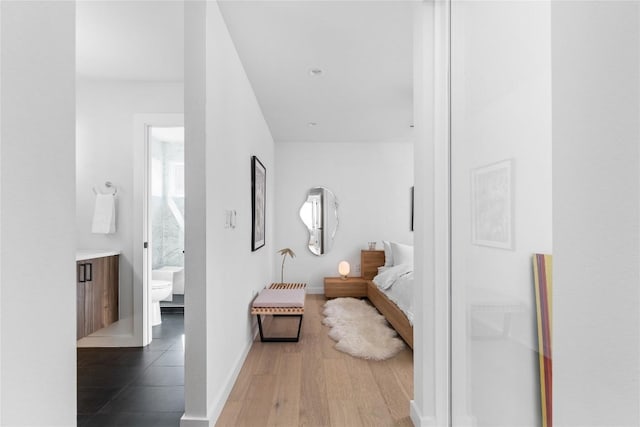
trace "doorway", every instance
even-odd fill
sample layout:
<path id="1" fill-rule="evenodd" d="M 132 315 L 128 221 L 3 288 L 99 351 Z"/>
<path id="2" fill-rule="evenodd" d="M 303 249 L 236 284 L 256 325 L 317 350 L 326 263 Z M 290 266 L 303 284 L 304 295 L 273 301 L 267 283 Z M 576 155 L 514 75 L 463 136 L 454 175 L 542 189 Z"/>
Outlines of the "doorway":
<path id="1" fill-rule="evenodd" d="M 184 233 L 185 229 L 184 212 L 185 203 L 184 172 L 184 127 L 150 126 L 148 134 L 149 157 L 150 167 L 149 173 L 148 224 L 149 230 L 148 255 L 151 266 L 151 308 L 150 312 L 152 327 L 162 323 L 162 313 L 184 313 Z"/>
<path id="2" fill-rule="evenodd" d="M 140 322 L 136 322 L 135 333 L 143 347 L 147 345 L 153 340 L 153 326 L 162 325 L 162 312 L 184 312 L 184 232 L 185 228 L 184 213 L 184 126 L 182 114 L 145 114 L 135 116 L 136 141 L 135 166 L 136 197 L 139 202 L 134 213 L 136 224 L 136 241 L 140 242 L 139 250 L 134 252 L 134 269 L 141 282 L 141 292 L 134 294 L 134 308 L 140 315 Z"/>

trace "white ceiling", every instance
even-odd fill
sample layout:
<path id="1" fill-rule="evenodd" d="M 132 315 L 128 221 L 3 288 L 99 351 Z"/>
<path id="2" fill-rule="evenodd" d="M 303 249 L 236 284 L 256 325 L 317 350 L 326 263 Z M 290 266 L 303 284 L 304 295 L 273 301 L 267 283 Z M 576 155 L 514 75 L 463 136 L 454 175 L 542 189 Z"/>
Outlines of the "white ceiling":
<path id="1" fill-rule="evenodd" d="M 399 1 L 221 1 L 220 6 L 231 35 L 273 135 L 275 141 L 355 141 L 406 140 L 410 138 L 413 118 L 412 90 L 413 86 L 413 19 L 412 14 L 415 3 Z M 315 77 L 308 73 L 313 68 L 323 69 L 322 75 Z M 317 126 L 309 127 L 309 122 L 315 122 Z"/>
<path id="2" fill-rule="evenodd" d="M 410 139 L 413 118 L 412 91 L 412 11 L 415 3 L 408 1 L 323 1 L 303 0 L 278 2 L 262 1 L 221 1 L 220 6 L 232 37 L 275 141 L 381 141 Z M 119 1 L 77 1 L 77 68 L 79 77 L 155 81 L 182 81 L 184 62 L 184 14 L 182 2 L 165 0 Z M 318 67 L 324 71 L 320 76 L 311 76 L 308 71 Z"/>

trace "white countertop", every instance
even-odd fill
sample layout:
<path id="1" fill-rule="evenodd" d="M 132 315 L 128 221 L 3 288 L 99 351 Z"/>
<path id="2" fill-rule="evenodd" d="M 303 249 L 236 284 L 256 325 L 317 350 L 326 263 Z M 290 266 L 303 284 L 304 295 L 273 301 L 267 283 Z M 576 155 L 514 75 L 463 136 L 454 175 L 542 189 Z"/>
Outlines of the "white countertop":
<path id="1" fill-rule="evenodd" d="M 76 261 L 80 261 L 90 259 L 119 255 L 122 252 L 118 250 L 108 250 L 86 249 L 79 249 L 76 253 Z"/>

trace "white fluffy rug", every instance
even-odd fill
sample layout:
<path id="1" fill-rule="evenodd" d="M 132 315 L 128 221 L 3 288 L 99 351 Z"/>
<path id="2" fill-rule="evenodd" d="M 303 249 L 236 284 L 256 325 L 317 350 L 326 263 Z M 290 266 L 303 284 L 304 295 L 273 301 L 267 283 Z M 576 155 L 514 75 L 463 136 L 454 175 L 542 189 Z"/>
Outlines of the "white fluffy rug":
<path id="1" fill-rule="evenodd" d="M 336 298 L 325 303 L 323 324 L 332 327 L 328 336 L 337 342 L 335 348 L 356 357 L 374 360 L 383 360 L 392 357 L 404 348 L 404 343 L 393 329 L 389 327 L 385 318 L 372 306 L 365 301 L 353 298 Z"/>

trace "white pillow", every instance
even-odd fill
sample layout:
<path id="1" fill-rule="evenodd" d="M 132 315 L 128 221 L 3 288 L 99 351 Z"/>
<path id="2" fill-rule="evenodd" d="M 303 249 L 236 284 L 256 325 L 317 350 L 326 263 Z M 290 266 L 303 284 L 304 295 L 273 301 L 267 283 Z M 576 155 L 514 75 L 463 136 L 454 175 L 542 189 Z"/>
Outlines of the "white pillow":
<path id="1" fill-rule="evenodd" d="M 394 265 L 393 262 L 393 255 L 391 245 L 392 244 L 388 241 L 384 241 L 385 240 L 382 241 L 385 255 L 385 262 L 384 267 L 390 267 Z"/>
<path id="2" fill-rule="evenodd" d="M 390 244 L 393 255 L 393 265 L 399 265 L 404 264 L 413 265 L 414 260 L 413 251 L 413 246 L 392 242 Z"/>
<path id="3" fill-rule="evenodd" d="M 395 266 L 387 268 L 385 271 L 379 274 L 373 278 L 373 282 L 380 288 L 384 290 L 388 289 L 400 278 L 408 274 L 413 272 L 413 265 L 403 264 L 401 265 Z"/>
<path id="4" fill-rule="evenodd" d="M 377 272 L 378 270 L 378 274 L 381 274 L 386 271 L 390 269 L 392 267 L 380 266 L 382 267 L 378 267 Z"/>

